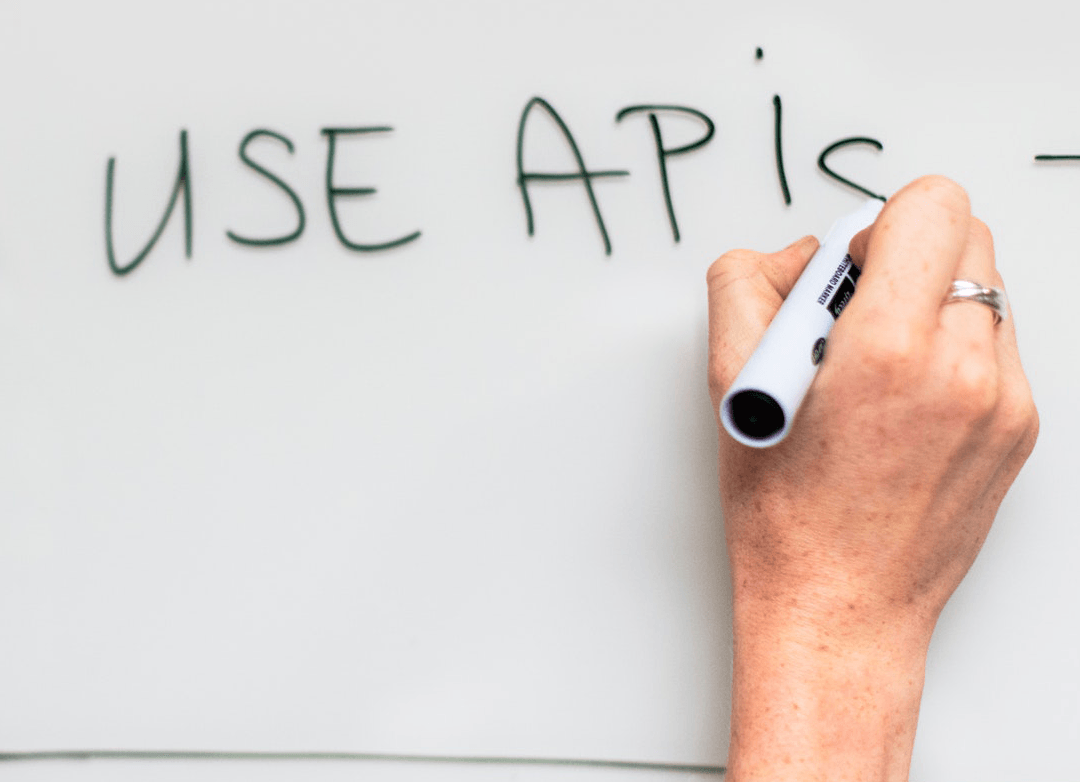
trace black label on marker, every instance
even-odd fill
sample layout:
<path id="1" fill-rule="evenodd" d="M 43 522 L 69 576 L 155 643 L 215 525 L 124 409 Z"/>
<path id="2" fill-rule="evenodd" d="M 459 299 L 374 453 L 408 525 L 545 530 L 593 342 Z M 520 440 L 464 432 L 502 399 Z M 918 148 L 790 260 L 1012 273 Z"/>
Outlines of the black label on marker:
<path id="1" fill-rule="evenodd" d="M 845 277 L 840 283 L 834 296 L 827 306 L 827 308 L 834 318 L 838 318 L 840 314 L 849 301 L 855 290 L 855 284 L 850 278 Z"/>

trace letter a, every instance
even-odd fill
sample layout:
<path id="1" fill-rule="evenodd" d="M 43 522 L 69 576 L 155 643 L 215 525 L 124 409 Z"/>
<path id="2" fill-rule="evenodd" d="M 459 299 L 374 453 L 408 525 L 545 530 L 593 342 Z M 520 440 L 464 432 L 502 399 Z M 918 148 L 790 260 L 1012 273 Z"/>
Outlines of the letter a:
<path id="1" fill-rule="evenodd" d="M 551 181 L 568 181 L 581 180 L 585 186 L 603 241 L 606 255 L 611 255 L 611 245 L 594 192 L 591 179 L 601 177 L 624 176 L 630 175 L 628 171 L 588 171 L 581 154 L 572 135 L 567 126 L 550 104 L 540 97 L 534 97 L 527 104 L 522 113 L 519 125 L 517 143 L 517 182 L 521 190 L 527 218 L 527 231 L 530 236 L 534 235 L 534 220 L 528 192 L 527 183 L 532 180 Z M 532 108 L 537 105 L 541 106 L 557 124 L 572 152 L 577 164 L 577 173 L 526 173 L 523 167 L 524 145 L 524 134 L 527 120 Z"/>

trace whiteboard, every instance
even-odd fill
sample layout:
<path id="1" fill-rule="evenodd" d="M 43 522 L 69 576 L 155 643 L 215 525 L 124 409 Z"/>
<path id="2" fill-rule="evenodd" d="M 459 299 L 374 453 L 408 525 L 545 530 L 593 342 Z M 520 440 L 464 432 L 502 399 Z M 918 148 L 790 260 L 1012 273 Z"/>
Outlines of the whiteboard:
<path id="1" fill-rule="evenodd" d="M 1080 154 L 1078 10 L 1045 1 L 1025 4 L 1024 16 L 979 14 L 919 0 L 897 9 L 858 3 L 430 2 L 36 2 L 8 0 L 0 12 L 0 394 L 0 753 L 79 749 L 329 752 L 593 759 L 724 766 L 729 713 L 730 597 L 714 464 L 716 437 L 705 381 L 705 269 L 730 247 L 778 248 L 858 205 L 863 196 L 817 167 L 823 149 L 859 137 L 827 158 L 834 172 L 883 195 L 926 172 L 961 181 L 995 238 L 1042 424 L 1039 446 L 1003 506 L 981 557 L 942 618 L 932 650 L 912 775 L 920 779 L 1076 778 L 1080 721 L 1080 582 L 1075 504 L 1074 297 L 1080 162 L 1034 160 L 1040 154 Z M 695 108 L 716 125 L 708 144 L 664 159 L 679 241 L 675 241 L 647 110 L 618 116 L 634 105 Z M 557 120 L 532 98 L 543 98 L 566 126 L 590 172 L 627 172 L 590 180 L 610 252 L 582 179 L 524 179 L 535 223 L 530 237 L 520 172 L 574 174 L 576 162 Z M 685 110 L 654 110 L 668 151 L 703 139 L 706 123 Z M 229 238 L 284 239 L 300 224 L 293 197 L 242 160 L 241 142 L 255 130 L 244 154 L 285 183 L 304 209 L 304 231 L 286 243 L 257 247 Z M 130 265 L 155 231 L 174 192 L 174 208 L 151 252 L 122 276 L 108 265 L 106 205 L 118 269 Z M 359 252 L 337 238 L 330 206 L 349 242 L 399 246 Z M 336 144 L 330 188 L 376 190 L 326 196 L 329 144 Z M 5 775 L 40 775 L 44 766 L 5 764 Z M 48 766 L 75 780 L 87 767 Z M 137 773 L 178 774 L 159 762 Z M 177 189 L 183 139 L 188 168 Z"/>

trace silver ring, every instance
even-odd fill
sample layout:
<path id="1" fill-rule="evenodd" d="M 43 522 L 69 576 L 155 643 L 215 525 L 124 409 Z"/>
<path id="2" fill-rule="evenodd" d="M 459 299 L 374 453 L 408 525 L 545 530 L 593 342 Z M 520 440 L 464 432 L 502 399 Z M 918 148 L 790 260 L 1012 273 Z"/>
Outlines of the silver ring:
<path id="1" fill-rule="evenodd" d="M 1005 292 L 1000 288 L 985 286 L 968 280 L 954 280 L 951 285 L 944 301 L 945 304 L 961 301 L 970 301 L 986 305 L 993 311 L 995 319 L 995 325 L 1008 317 L 1008 306 Z"/>

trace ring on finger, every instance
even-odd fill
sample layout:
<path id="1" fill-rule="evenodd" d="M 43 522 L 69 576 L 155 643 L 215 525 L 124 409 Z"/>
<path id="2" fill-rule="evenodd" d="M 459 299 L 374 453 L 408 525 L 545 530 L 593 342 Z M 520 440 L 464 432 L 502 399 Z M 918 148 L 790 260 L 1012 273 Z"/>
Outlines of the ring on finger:
<path id="1" fill-rule="evenodd" d="M 983 285 L 969 280 L 954 280 L 951 284 L 944 300 L 945 304 L 956 302 L 976 302 L 987 306 L 993 311 L 995 325 L 1008 317 L 1008 307 L 1006 295 L 1003 289 Z"/>

